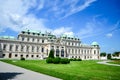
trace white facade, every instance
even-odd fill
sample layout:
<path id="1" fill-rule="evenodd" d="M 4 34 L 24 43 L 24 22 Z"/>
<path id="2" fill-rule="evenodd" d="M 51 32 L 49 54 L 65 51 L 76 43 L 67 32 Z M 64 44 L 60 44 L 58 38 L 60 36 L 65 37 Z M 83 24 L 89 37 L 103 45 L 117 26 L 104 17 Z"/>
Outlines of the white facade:
<path id="1" fill-rule="evenodd" d="M 100 50 L 99 45 L 95 42 L 92 43 L 92 45 L 86 45 L 81 43 L 80 39 L 73 36 L 67 35 L 65 35 L 65 34 L 60 37 L 57 38 L 56 36 L 49 33 L 48 32 L 44 33 L 34 31 L 26 30 L 28 31 L 23 31 L 18 35 L 17 39 L 13 37 L 5 36 L 1 36 L 0 39 L 0 56 L 4 58 L 8 58 L 19 59 L 22 57 L 26 58 L 27 59 L 42 59 L 48 57 L 49 53 L 51 49 L 54 49 L 54 56 L 56 56 L 68 58 L 80 58 L 84 60 L 97 59 L 101 58 L 100 57 Z"/>

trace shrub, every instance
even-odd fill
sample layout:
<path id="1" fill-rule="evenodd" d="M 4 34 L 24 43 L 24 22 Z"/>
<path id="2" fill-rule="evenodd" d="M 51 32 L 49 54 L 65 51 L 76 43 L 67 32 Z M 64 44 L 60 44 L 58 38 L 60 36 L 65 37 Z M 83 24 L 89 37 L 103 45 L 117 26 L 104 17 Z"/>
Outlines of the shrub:
<path id="1" fill-rule="evenodd" d="M 82 61 L 82 59 L 78 58 L 77 61 Z"/>
<path id="2" fill-rule="evenodd" d="M 74 57 L 73 61 L 77 61 L 76 57 L 75 59 Z"/>
<path id="3" fill-rule="evenodd" d="M 46 61 L 48 63 L 53 63 L 53 58 L 47 58 Z"/>
<path id="4" fill-rule="evenodd" d="M 68 60 L 73 61 L 72 57 L 71 59 Z"/>
<path id="5" fill-rule="evenodd" d="M 20 60 L 25 60 L 24 56 L 23 58 L 22 56 Z"/>
<path id="6" fill-rule="evenodd" d="M 62 58 L 57 57 L 53 59 L 53 63 L 55 64 L 59 64 L 60 63 L 60 59 Z"/>
<path id="7" fill-rule="evenodd" d="M 63 64 L 67 64 L 70 63 L 70 60 L 66 58 L 64 58 L 59 61 Z"/>

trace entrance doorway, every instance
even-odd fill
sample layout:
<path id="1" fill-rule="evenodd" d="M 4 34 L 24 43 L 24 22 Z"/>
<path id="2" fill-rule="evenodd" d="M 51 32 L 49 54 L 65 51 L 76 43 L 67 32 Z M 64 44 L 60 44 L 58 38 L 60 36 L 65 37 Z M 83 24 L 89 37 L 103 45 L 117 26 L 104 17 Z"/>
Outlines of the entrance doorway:
<path id="1" fill-rule="evenodd" d="M 12 56 L 12 53 L 9 53 L 9 58 L 13 57 Z"/>

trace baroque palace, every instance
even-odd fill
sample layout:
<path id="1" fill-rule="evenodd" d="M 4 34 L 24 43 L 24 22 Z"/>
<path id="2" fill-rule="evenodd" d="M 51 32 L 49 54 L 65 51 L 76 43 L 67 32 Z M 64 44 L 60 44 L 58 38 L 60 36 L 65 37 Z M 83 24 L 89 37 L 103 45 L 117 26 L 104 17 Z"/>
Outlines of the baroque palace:
<path id="1" fill-rule="evenodd" d="M 1 36 L 0 39 L 0 57 L 4 58 L 19 59 L 22 57 L 26 58 L 27 59 L 43 59 L 47 57 L 48 57 L 50 50 L 53 49 L 54 51 L 54 56 L 58 56 L 62 58 L 81 58 L 83 60 L 99 59 L 100 57 L 100 48 L 97 42 L 94 42 L 90 45 L 82 44 L 79 38 L 76 37 L 72 35 L 68 35 L 64 34 L 59 37 L 55 37 L 57 36 L 47 32 L 41 32 L 29 30 L 23 30 L 25 31 L 21 31 L 17 38 L 10 36 Z"/>

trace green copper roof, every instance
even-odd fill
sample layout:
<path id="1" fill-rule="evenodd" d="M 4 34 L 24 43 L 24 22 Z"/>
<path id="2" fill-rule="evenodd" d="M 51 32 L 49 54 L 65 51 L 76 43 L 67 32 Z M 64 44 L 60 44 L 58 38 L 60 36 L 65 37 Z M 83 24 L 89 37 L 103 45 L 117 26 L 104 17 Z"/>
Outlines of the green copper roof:
<path id="1" fill-rule="evenodd" d="M 25 32 L 37 33 L 42 33 L 40 31 L 30 30 L 22 30 Z"/>
<path id="2" fill-rule="evenodd" d="M 91 46 L 92 45 L 100 45 L 96 42 L 92 42 Z"/>
<path id="3" fill-rule="evenodd" d="M 61 37 L 66 37 L 75 38 L 75 36 L 73 35 L 62 34 Z"/>

